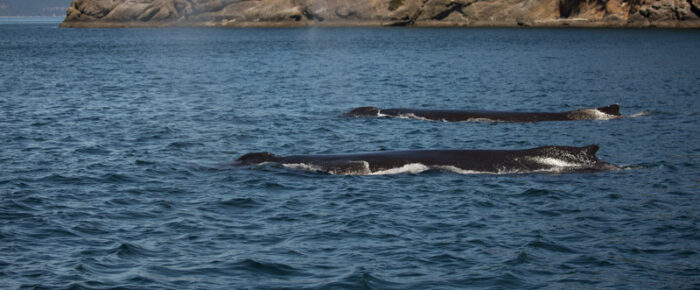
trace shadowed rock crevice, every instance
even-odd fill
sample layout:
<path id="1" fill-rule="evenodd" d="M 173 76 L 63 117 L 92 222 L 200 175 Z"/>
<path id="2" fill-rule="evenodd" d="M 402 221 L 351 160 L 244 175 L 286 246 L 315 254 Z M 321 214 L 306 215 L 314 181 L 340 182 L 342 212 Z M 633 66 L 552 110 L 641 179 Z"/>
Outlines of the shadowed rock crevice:
<path id="1" fill-rule="evenodd" d="M 432 17 L 433 20 L 442 20 L 444 19 L 454 12 L 457 12 L 463 15 L 464 15 L 463 8 L 464 8 L 472 4 L 472 2 L 464 4 L 462 3 L 456 2 L 452 2 L 446 5 L 447 9 L 437 14 Z"/>
<path id="2" fill-rule="evenodd" d="M 301 14 L 307 19 L 311 21 L 317 21 L 321 22 L 325 20 L 325 18 L 319 14 L 314 13 L 313 11 L 308 8 L 310 7 L 303 7 L 301 10 Z"/>
<path id="3" fill-rule="evenodd" d="M 607 3 L 607 1 L 603 0 L 559 0 L 559 7 L 560 17 L 564 18 L 568 18 L 581 12 L 582 6 L 591 5 L 594 9 L 602 11 L 604 10 Z"/>
<path id="4" fill-rule="evenodd" d="M 139 18 L 140 21 L 149 21 L 154 18 L 155 15 L 161 12 L 161 9 L 156 7 L 144 12 Z"/>
<path id="5" fill-rule="evenodd" d="M 696 17 L 700 18 L 700 2 L 699 0 L 697 4 L 692 0 L 687 0 L 688 3 L 690 7 L 690 11 L 694 13 Z"/>

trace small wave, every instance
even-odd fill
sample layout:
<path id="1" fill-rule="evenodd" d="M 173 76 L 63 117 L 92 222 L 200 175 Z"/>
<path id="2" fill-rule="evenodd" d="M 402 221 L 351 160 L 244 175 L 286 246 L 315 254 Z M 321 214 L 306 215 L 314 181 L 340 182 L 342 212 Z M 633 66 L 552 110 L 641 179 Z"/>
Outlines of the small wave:
<path id="1" fill-rule="evenodd" d="M 231 199 L 219 202 L 220 205 L 228 207 L 241 208 L 253 208 L 257 207 L 261 205 L 260 203 L 251 198 L 233 198 Z"/>
<path id="2" fill-rule="evenodd" d="M 253 272 L 266 274 L 270 275 L 281 276 L 286 276 L 298 274 L 299 270 L 291 266 L 284 264 L 271 262 L 259 261 L 252 259 L 246 259 L 235 264 L 237 267 L 243 270 L 247 270 Z"/>
<path id="3" fill-rule="evenodd" d="M 157 255 L 157 251 L 147 249 L 138 245 L 129 243 L 123 243 L 116 248 L 116 255 L 122 258 L 135 257 L 149 257 Z"/>
<path id="4" fill-rule="evenodd" d="M 101 146 L 89 146 L 87 147 L 82 147 L 75 150 L 74 149 L 74 153 L 84 154 L 103 155 L 109 155 L 112 151 Z"/>
<path id="5" fill-rule="evenodd" d="M 176 142 L 173 142 L 168 145 L 169 148 L 178 148 L 176 149 L 184 148 L 188 148 L 192 147 L 203 146 L 203 144 L 198 142 L 180 141 Z"/>
<path id="6" fill-rule="evenodd" d="M 104 223 L 97 221 L 81 221 L 71 227 L 70 231 L 90 235 L 105 235 L 110 233 L 109 228 Z"/>
<path id="7" fill-rule="evenodd" d="M 96 182 L 94 178 L 84 176 L 80 177 L 69 177 L 54 173 L 54 174 L 36 179 L 36 181 L 41 182 L 53 183 L 62 184 L 70 184 L 74 185 L 83 184 L 87 184 L 92 182 Z"/>
<path id="8" fill-rule="evenodd" d="M 91 275 L 108 275 L 121 274 L 126 272 L 130 270 L 133 265 L 128 263 L 111 263 L 98 258 L 92 257 L 82 258 L 81 263 L 77 265 L 74 269 L 82 273 L 87 273 Z M 81 254 L 82 256 L 87 255 L 92 255 L 96 253 L 82 250 Z"/>
<path id="9" fill-rule="evenodd" d="M 527 244 L 527 247 L 546 250 L 552 252 L 556 252 L 568 254 L 576 253 L 576 251 L 570 248 L 563 245 L 561 245 L 551 241 L 540 240 L 536 240 Z"/>
<path id="10" fill-rule="evenodd" d="M 123 174 L 110 173 L 104 175 L 100 177 L 100 180 L 106 183 L 118 183 L 135 182 L 134 178 L 131 177 Z"/>
<path id="11" fill-rule="evenodd" d="M 576 257 L 565 262 L 571 264 L 580 265 L 588 267 L 596 268 L 603 267 L 607 267 L 615 265 L 611 260 L 603 260 L 598 257 L 586 254 L 584 254 Z"/>
<path id="12" fill-rule="evenodd" d="M 637 164 L 627 164 L 617 165 L 617 170 L 629 170 L 646 169 L 655 167 L 662 166 L 661 164 L 645 163 L 641 163 Z"/>
<path id="13" fill-rule="evenodd" d="M 142 160 L 138 159 L 134 161 L 134 164 L 137 165 L 152 165 L 157 163 L 153 161 Z"/>
<path id="14" fill-rule="evenodd" d="M 526 264 L 530 264 L 538 261 L 535 256 L 531 255 L 526 252 L 520 252 L 515 258 L 505 261 L 507 262 L 504 263 L 512 266 L 516 266 Z"/>
<path id="15" fill-rule="evenodd" d="M 544 189 L 530 188 L 520 193 L 515 195 L 515 196 L 526 197 L 541 197 L 555 195 L 557 194 L 557 192 L 552 190 Z"/>
<path id="16" fill-rule="evenodd" d="M 101 257 L 115 255 L 121 258 L 142 257 L 151 257 L 157 255 L 158 251 L 154 250 L 150 250 L 132 243 L 128 243 L 124 242 L 119 244 L 115 247 L 111 248 L 89 249 L 86 249 L 80 252 L 81 255 L 93 257 Z"/>
<path id="17" fill-rule="evenodd" d="M 651 114 L 651 112 L 647 111 L 643 111 L 641 112 L 635 113 L 628 116 L 629 118 L 633 118 L 647 116 Z"/>
<path id="18" fill-rule="evenodd" d="M 403 288 L 401 284 L 387 280 L 381 279 L 375 276 L 363 267 L 359 267 L 352 270 L 352 272 L 331 281 L 322 284 L 314 285 L 319 289 L 394 289 Z"/>

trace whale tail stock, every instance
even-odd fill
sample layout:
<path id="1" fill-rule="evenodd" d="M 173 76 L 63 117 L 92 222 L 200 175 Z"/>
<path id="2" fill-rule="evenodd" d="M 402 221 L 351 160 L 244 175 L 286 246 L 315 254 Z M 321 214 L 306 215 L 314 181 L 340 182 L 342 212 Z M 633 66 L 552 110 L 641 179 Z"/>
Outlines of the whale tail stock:
<path id="1" fill-rule="evenodd" d="M 606 114 L 617 116 L 621 116 L 620 109 L 620 105 L 617 103 L 613 104 L 608 106 L 596 108 L 597 110 Z"/>
<path id="2" fill-rule="evenodd" d="M 244 155 L 237 159 L 238 165 L 242 165 L 257 164 L 265 162 L 273 162 L 278 161 L 279 157 L 273 154 L 266 152 L 254 152 L 252 153 L 248 153 Z"/>

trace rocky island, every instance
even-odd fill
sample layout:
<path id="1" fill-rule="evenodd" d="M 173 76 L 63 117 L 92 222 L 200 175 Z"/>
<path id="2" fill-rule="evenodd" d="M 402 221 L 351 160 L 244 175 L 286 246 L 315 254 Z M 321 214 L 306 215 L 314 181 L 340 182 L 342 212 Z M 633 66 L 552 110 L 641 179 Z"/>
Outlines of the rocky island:
<path id="1" fill-rule="evenodd" d="M 569 26 L 580 27 L 645 27 L 700 28 L 700 0 L 76 0 L 71 3 L 61 27 L 157 27 L 180 26 L 245 27 L 353 26 L 486 27 L 491 26 L 510 27 L 522 26 L 551 27 Z"/>

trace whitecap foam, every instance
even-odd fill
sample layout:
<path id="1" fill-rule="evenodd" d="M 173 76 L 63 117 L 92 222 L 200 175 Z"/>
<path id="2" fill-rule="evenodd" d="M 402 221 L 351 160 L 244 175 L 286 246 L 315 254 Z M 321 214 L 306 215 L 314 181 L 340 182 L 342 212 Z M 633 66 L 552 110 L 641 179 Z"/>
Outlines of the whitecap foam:
<path id="1" fill-rule="evenodd" d="M 634 118 L 639 117 L 646 116 L 650 115 L 650 112 L 647 111 L 644 111 L 636 113 L 628 116 L 631 118 Z"/>
<path id="2" fill-rule="evenodd" d="M 369 167 L 369 163 L 365 161 L 354 161 L 349 163 L 326 169 L 320 166 L 314 164 L 304 163 L 287 163 L 281 164 L 286 168 L 302 170 L 314 172 L 323 172 L 328 173 L 334 175 L 366 175 L 371 174 Z"/>
<path id="3" fill-rule="evenodd" d="M 314 172 L 323 172 L 334 175 L 382 175 L 405 174 L 418 174 L 433 169 L 437 169 L 458 174 L 466 175 L 487 174 L 497 175 L 512 174 L 522 174 L 538 172 L 545 173 L 558 173 L 585 168 L 588 164 L 584 161 L 578 163 L 552 157 L 526 157 L 529 161 L 538 163 L 544 168 L 533 170 L 527 170 L 500 168 L 495 171 L 481 171 L 464 169 L 451 165 L 444 165 L 430 166 L 420 163 L 413 163 L 405 164 L 399 167 L 380 170 L 371 172 L 369 163 L 365 161 L 354 161 L 350 163 L 336 166 L 330 166 L 326 168 L 318 165 L 305 163 L 289 163 L 283 164 L 283 167 Z M 612 167 L 607 169 L 621 169 L 611 164 Z"/>
<path id="4" fill-rule="evenodd" d="M 397 174 L 401 174 L 405 173 L 416 174 L 426 171 L 430 169 L 429 167 L 421 163 L 409 163 L 411 164 L 406 164 L 400 167 L 383 170 L 372 172 L 368 175 L 378 175 Z"/>
<path id="5" fill-rule="evenodd" d="M 623 116 L 618 115 L 608 114 L 597 109 L 595 109 L 594 119 L 597 120 L 607 120 L 620 118 Z"/>
<path id="6" fill-rule="evenodd" d="M 413 119 L 429 121 L 451 122 L 444 118 L 440 119 L 431 119 L 415 115 L 414 113 L 404 113 L 406 114 L 401 114 L 394 116 L 398 118 L 409 119 Z M 472 118 L 468 118 L 464 120 L 460 120 L 456 122 L 503 122 L 505 121 L 487 118 L 479 117 L 476 117 Z"/>
<path id="7" fill-rule="evenodd" d="M 479 117 L 475 118 L 470 118 L 466 120 L 460 121 L 463 122 L 486 122 L 499 123 L 503 123 L 508 121 L 494 119 Z"/>
<path id="8" fill-rule="evenodd" d="M 416 119 L 421 120 L 434 121 L 434 120 L 423 117 L 418 116 L 413 113 L 406 113 L 402 114 L 399 114 L 394 117 L 408 119 Z"/>
<path id="9" fill-rule="evenodd" d="M 520 173 L 519 171 L 515 170 L 504 170 L 506 169 L 495 171 L 497 172 L 482 171 L 468 170 L 462 169 L 455 166 L 447 165 L 442 165 L 440 166 L 435 166 L 436 169 L 438 169 L 458 174 L 466 175 L 483 174 L 491 174 L 495 175 L 508 174 L 513 174 Z"/>
<path id="10" fill-rule="evenodd" d="M 345 164 L 345 166 L 337 167 L 327 171 L 331 174 L 338 175 L 367 175 L 371 173 L 370 167 L 368 162 L 364 161 L 352 161 Z"/>

